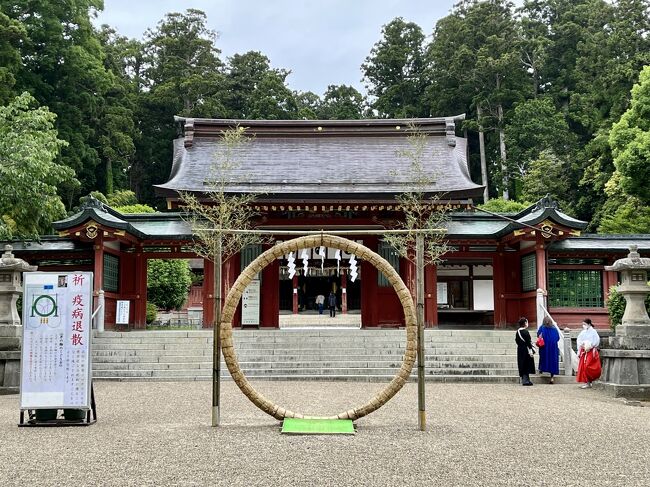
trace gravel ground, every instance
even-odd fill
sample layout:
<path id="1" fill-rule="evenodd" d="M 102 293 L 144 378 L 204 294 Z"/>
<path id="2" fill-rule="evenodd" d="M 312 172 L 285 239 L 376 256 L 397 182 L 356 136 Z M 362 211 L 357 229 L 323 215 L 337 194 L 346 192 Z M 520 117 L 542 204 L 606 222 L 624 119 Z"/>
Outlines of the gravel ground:
<path id="1" fill-rule="evenodd" d="M 384 407 L 358 422 L 355 436 L 292 436 L 279 434 L 280 423 L 255 408 L 230 381 L 222 387 L 222 427 L 210 428 L 210 382 L 160 383 L 123 383 L 99 382 L 95 384 L 99 422 L 93 426 L 76 428 L 18 428 L 18 396 L 0 396 L 0 486 L 82 485 L 157 486 L 175 485 L 280 486 L 364 486 L 587 485 L 638 486 L 650 484 L 650 407 L 633 407 L 594 390 L 580 390 L 575 384 L 527 387 L 505 384 L 427 384 L 428 432 L 417 430 L 417 384 L 409 384 Z M 287 408 L 310 414 L 333 414 L 362 404 L 382 385 L 365 383 L 305 382 L 256 382 L 259 391 Z M 592 426 L 586 427 L 580 419 L 587 417 Z"/>

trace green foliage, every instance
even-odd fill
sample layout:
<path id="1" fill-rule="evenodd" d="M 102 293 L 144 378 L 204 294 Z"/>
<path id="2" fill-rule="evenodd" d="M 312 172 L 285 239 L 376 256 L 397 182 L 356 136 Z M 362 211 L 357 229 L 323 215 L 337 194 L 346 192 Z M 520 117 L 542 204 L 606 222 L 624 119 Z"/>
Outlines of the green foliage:
<path id="1" fill-rule="evenodd" d="M 134 192 L 130 190 L 119 190 L 107 196 L 107 204 L 114 208 L 117 207 L 132 205 L 137 205 L 138 201 Z"/>
<path id="2" fill-rule="evenodd" d="M 58 139 L 54 127 L 55 115 L 44 107 L 34 108 L 35 100 L 27 93 L 23 93 L 6 106 L 0 108 L 0 180 L 2 184 L 0 192 L 0 238 L 23 237 L 33 237 L 51 232 L 51 222 L 65 216 L 65 208 L 57 192 L 57 186 L 65 181 L 69 184 L 76 183 L 74 171 L 55 162 L 59 150 L 67 144 Z"/>
<path id="3" fill-rule="evenodd" d="M 15 74 L 19 69 L 21 63 L 20 50 L 20 45 L 24 40 L 27 34 L 23 25 L 16 20 L 9 18 L 0 8 L 0 105 L 7 103 L 12 99 L 14 94 L 13 87 L 16 81 Z"/>
<path id="4" fill-rule="evenodd" d="M 609 290 L 609 296 L 605 303 L 608 310 L 610 325 L 612 329 L 621 324 L 625 309 L 626 301 L 623 295 L 617 291 L 616 286 L 612 286 Z M 650 295 L 645 300 L 646 309 L 650 314 Z"/>
<path id="5" fill-rule="evenodd" d="M 539 97 L 526 100 L 516 105 L 507 124 L 506 141 L 509 148 L 508 162 L 512 174 L 518 178 L 525 177 L 532 162 L 540 158 L 542 153 L 564 155 L 570 153 L 573 147 L 572 138 L 568 125 L 563 114 L 556 109 L 551 99 L 547 97 Z M 528 199 L 539 199 L 523 196 Z M 566 168 L 562 172 L 570 170 Z"/>
<path id="6" fill-rule="evenodd" d="M 519 202 L 512 200 L 505 200 L 501 198 L 494 198 L 483 204 L 476 206 L 479 208 L 495 213 L 518 213 L 529 207 L 530 203 Z"/>
<path id="7" fill-rule="evenodd" d="M 560 207 L 565 211 L 570 211 L 570 200 L 566 197 L 570 192 L 570 188 L 567 180 L 565 176 L 565 168 L 569 163 L 561 159 L 552 152 L 548 151 L 540 153 L 537 159 L 530 161 L 528 169 L 522 180 L 522 197 L 529 201 L 537 201 L 542 198 L 547 194 L 550 194 L 554 200 L 560 203 Z"/>
<path id="8" fill-rule="evenodd" d="M 361 119 L 364 114 L 364 98 L 353 86 L 339 85 L 329 85 L 325 93 L 321 104 L 318 111 L 319 119 L 334 120 L 342 120 Z"/>
<path id="9" fill-rule="evenodd" d="M 173 309 L 180 310 L 187 299 L 191 282 L 191 273 L 188 261 L 184 260 L 168 260 L 152 259 L 148 260 L 147 279 L 148 279 L 147 286 L 148 300 L 157 306 L 168 311 Z"/>
<path id="10" fill-rule="evenodd" d="M 640 74 L 639 83 L 633 86 L 630 108 L 624 113 L 619 121 L 613 125 L 609 138 L 616 170 L 620 176 L 620 187 L 628 195 L 638 198 L 645 205 L 650 204 L 650 66 L 646 66 Z"/>
<path id="11" fill-rule="evenodd" d="M 156 320 L 157 317 L 157 313 L 158 309 L 156 305 L 150 302 L 146 302 L 146 323 L 149 324 Z"/>
<path id="12" fill-rule="evenodd" d="M 616 200 L 608 201 L 604 208 L 606 215 L 602 218 L 597 232 L 603 233 L 624 234 L 650 234 L 650 207 L 641 204 L 639 200 L 631 197 L 624 201 Z"/>
<path id="13" fill-rule="evenodd" d="M 230 58 L 228 64 L 225 75 L 224 105 L 233 118 L 252 119 L 291 119 L 296 117 L 298 106 L 294 94 L 286 85 L 286 79 L 289 74 L 289 70 L 271 68 L 269 59 L 258 51 L 251 51 L 241 55 L 237 54 Z"/>
<path id="14" fill-rule="evenodd" d="M 133 204 L 131 205 L 117 206 L 113 208 L 119 212 L 123 214 L 135 214 L 150 213 L 154 213 L 157 211 L 149 205 L 141 204 Z"/>
<path id="15" fill-rule="evenodd" d="M 382 28 L 382 39 L 375 44 L 362 66 L 363 71 L 369 94 L 376 98 L 371 105 L 382 117 L 414 117 L 427 115 L 428 111 L 422 106 L 422 97 L 425 86 L 425 76 L 424 35 L 421 28 L 417 24 L 405 21 L 401 18 L 396 18 Z"/>

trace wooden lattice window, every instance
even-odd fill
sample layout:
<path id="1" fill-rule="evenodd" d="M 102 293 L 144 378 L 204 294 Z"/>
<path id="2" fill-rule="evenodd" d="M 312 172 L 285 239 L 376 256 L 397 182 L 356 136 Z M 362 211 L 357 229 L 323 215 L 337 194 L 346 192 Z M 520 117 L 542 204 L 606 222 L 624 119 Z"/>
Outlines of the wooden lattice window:
<path id="1" fill-rule="evenodd" d="M 535 254 L 531 253 L 522 257 L 521 260 L 522 292 L 535 291 L 537 286 L 536 273 L 536 263 Z"/>
<path id="2" fill-rule="evenodd" d="M 549 305 L 552 307 L 603 307 L 602 272 L 597 270 L 551 270 L 549 273 Z"/>
<path id="3" fill-rule="evenodd" d="M 111 254 L 105 253 L 103 259 L 103 287 L 104 291 L 115 293 L 119 291 L 119 258 Z"/>
<path id="4" fill-rule="evenodd" d="M 378 254 L 389 262 L 394 269 L 399 273 L 399 256 L 396 250 L 392 246 L 385 242 L 379 241 Z M 392 285 L 384 275 L 378 270 L 378 286 L 383 287 L 391 287 Z"/>

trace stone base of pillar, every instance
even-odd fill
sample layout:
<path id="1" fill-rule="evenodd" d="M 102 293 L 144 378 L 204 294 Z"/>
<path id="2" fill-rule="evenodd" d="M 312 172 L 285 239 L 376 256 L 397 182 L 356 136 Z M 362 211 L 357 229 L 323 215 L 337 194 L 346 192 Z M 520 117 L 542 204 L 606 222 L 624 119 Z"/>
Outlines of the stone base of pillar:
<path id="1" fill-rule="evenodd" d="M 19 393 L 20 381 L 20 351 L 0 351 L 0 395 L 15 394 Z"/>
<path id="2" fill-rule="evenodd" d="M 20 381 L 20 364 L 21 354 L 20 350 L 22 330 L 22 326 L 4 325 L 0 325 L 0 395 L 13 394 L 19 393 Z"/>
<path id="3" fill-rule="evenodd" d="M 600 353 L 603 367 L 603 371 L 597 387 L 612 396 L 643 400 L 650 400 L 650 350 L 640 350 L 602 349 Z"/>
<path id="4" fill-rule="evenodd" d="M 622 350 L 650 350 L 650 336 L 641 337 L 621 336 L 617 334 L 617 335 L 609 338 L 608 344 L 609 342 L 608 348 Z"/>

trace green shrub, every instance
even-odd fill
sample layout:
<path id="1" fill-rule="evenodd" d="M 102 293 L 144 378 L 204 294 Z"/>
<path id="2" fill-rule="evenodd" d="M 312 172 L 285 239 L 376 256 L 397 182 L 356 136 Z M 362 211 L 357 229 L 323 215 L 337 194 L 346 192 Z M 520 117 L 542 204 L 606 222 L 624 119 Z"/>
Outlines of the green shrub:
<path id="1" fill-rule="evenodd" d="M 479 208 L 495 213 L 518 213 L 523 210 L 529 207 L 531 203 L 523 202 L 519 202 L 511 200 L 505 200 L 501 198 L 493 198 L 486 203 L 476 206 Z"/>
<path id="2" fill-rule="evenodd" d="M 133 205 L 118 206 L 113 208 L 117 211 L 123 214 L 130 214 L 151 213 L 155 213 L 155 209 L 154 209 L 148 205 L 142 204 L 131 204 Z"/>
<path id="3" fill-rule="evenodd" d="M 156 320 L 157 316 L 157 312 L 158 310 L 156 305 L 152 303 L 148 302 L 147 301 L 146 308 L 146 323 L 149 324 Z"/>
<path id="4" fill-rule="evenodd" d="M 609 296 L 606 302 L 606 304 L 608 311 L 610 323 L 610 327 L 614 329 L 622 322 L 622 318 L 625 310 L 625 306 L 626 302 L 624 296 L 617 291 L 616 286 L 612 286 L 609 290 Z M 650 314 L 650 295 L 647 296 L 645 301 L 646 309 Z"/>
<path id="5" fill-rule="evenodd" d="M 177 310 L 181 309 L 188 296 L 191 283 L 191 271 L 187 260 L 170 260 L 150 259 L 148 262 L 148 280 L 147 291 L 149 300 L 160 308 L 167 310 L 175 309 Z"/>

